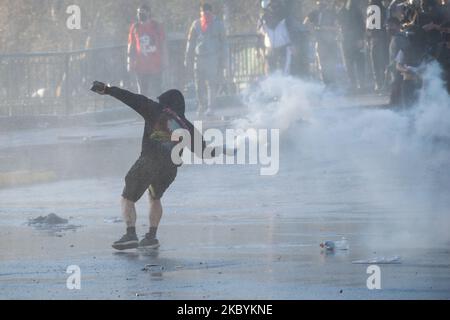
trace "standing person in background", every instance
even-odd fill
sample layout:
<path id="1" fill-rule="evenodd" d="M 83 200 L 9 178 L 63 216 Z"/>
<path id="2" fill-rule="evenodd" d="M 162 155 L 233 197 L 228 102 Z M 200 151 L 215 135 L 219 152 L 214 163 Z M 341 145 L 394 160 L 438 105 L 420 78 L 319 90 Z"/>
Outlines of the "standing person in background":
<path id="1" fill-rule="evenodd" d="M 362 89 L 365 68 L 364 53 L 364 40 L 365 26 L 364 19 L 361 12 L 356 3 L 352 0 L 336 0 L 337 20 L 340 31 L 339 40 L 344 64 L 349 80 L 350 80 L 351 90 L 358 91 Z"/>
<path id="2" fill-rule="evenodd" d="M 389 105 L 392 106 L 398 106 L 401 104 L 402 98 L 401 92 L 403 79 L 402 76 L 396 67 L 396 58 L 400 50 L 405 50 L 408 44 L 405 34 L 401 32 L 401 24 L 400 20 L 394 17 L 392 17 L 387 20 L 387 32 L 390 38 L 389 51 L 389 64 L 387 68 L 388 77 L 387 77 L 390 81 L 390 87 L 391 89 Z"/>
<path id="3" fill-rule="evenodd" d="M 442 37 L 443 42 L 440 43 L 438 47 L 436 56 L 437 60 L 441 65 L 443 69 L 443 76 L 448 93 L 450 94 L 450 33 L 444 33 L 443 32 Z M 450 28 L 450 22 L 446 23 L 442 27 L 446 28 Z"/>
<path id="4" fill-rule="evenodd" d="M 336 78 L 335 69 L 336 71 L 337 58 L 336 51 L 337 53 L 336 26 L 336 15 L 330 3 L 324 0 L 318 1 L 316 3 L 316 9 L 310 12 L 304 21 L 304 25 L 310 28 L 314 35 L 316 61 L 322 82 L 326 85 L 334 85 Z"/>
<path id="5" fill-rule="evenodd" d="M 265 0 L 260 2 L 264 12 L 258 23 L 257 31 L 263 38 L 263 44 L 266 64 L 265 69 L 267 75 L 271 74 L 277 71 L 281 71 L 283 74 L 287 75 L 291 73 L 291 67 L 293 51 L 291 38 L 286 19 L 287 15 L 284 9 L 283 3 L 279 0 Z"/>
<path id="6" fill-rule="evenodd" d="M 165 33 L 163 27 L 157 22 L 151 19 L 151 10 L 148 5 L 142 4 L 137 11 L 137 22 L 132 24 L 130 28 L 128 40 L 128 71 L 135 74 L 137 79 L 139 93 L 148 96 L 155 96 L 162 91 L 162 74 L 164 67 L 167 63 L 167 50 L 165 38 Z"/>
<path id="7" fill-rule="evenodd" d="M 425 32 L 425 44 L 428 49 L 430 54 L 435 55 L 438 45 L 441 40 L 441 35 L 440 26 L 445 23 L 445 15 L 442 9 L 441 0 L 421 0 L 421 6 L 416 19 L 416 25 L 422 28 Z"/>
<path id="8" fill-rule="evenodd" d="M 443 0 L 442 3 L 442 8 L 441 8 L 444 14 L 445 20 L 446 22 L 450 22 L 450 1 L 448 0 Z"/>
<path id="9" fill-rule="evenodd" d="M 379 92 L 384 86 L 385 78 L 385 74 L 388 58 L 388 40 L 386 30 L 384 27 L 386 19 L 386 11 L 381 0 L 369 0 L 367 11 L 367 15 L 366 32 L 369 54 L 370 65 L 372 70 L 373 79 L 375 84 L 374 89 L 375 92 Z M 379 8 L 381 16 L 380 28 L 373 28 L 372 21 L 374 12 L 370 6 L 375 6 Z"/>
<path id="10" fill-rule="evenodd" d="M 303 78 L 308 78 L 310 75 L 309 52 L 310 48 L 309 46 L 310 38 L 309 31 L 307 27 L 303 25 L 303 7 L 304 3 L 296 0 L 284 0 L 284 9 L 286 13 L 286 21 L 287 27 L 291 41 L 293 53 L 291 67 L 291 75 Z"/>
<path id="11" fill-rule="evenodd" d="M 423 44 L 425 43 L 424 34 L 418 26 L 407 31 L 407 46 L 400 50 L 396 58 L 396 63 L 397 70 L 403 75 L 402 88 L 402 101 L 403 107 L 412 107 L 418 98 L 418 92 L 422 86 L 421 71 L 420 67 L 427 57 L 427 47 Z"/>
<path id="12" fill-rule="evenodd" d="M 387 6 L 387 19 L 394 18 L 398 18 L 396 19 L 402 20 L 400 16 L 401 14 L 401 4 L 405 1 L 403 0 L 390 0 Z"/>
<path id="13" fill-rule="evenodd" d="M 213 114 L 213 110 L 220 83 L 223 77 L 228 54 L 228 47 L 226 41 L 226 35 L 224 26 L 217 16 L 213 14 L 211 5 L 207 3 L 200 6 L 200 19 L 194 21 L 189 32 L 186 50 L 185 61 L 185 67 L 189 70 L 194 69 L 195 84 L 198 107 L 198 116 L 204 115 L 208 116 Z"/>

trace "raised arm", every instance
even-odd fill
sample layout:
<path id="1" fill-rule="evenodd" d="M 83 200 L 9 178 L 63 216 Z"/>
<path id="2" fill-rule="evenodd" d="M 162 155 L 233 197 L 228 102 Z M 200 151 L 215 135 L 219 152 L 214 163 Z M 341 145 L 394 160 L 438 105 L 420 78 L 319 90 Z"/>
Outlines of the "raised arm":
<path id="1" fill-rule="evenodd" d="M 158 103 L 142 95 L 133 93 L 129 91 L 116 87 L 110 87 L 101 82 L 95 81 L 91 89 L 92 91 L 102 95 L 109 95 L 117 99 L 130 107 L 142 116 L 144 119 L 152 121 L 156 115 L 160 113 L 163 107 Z"/>

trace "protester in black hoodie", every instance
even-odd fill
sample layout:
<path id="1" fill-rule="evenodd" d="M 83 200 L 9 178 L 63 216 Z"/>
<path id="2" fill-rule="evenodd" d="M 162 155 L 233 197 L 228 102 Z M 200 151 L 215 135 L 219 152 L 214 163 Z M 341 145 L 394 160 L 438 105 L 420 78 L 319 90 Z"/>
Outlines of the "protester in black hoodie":
<path id="1" fill-rule="evenodd" d="M 174 163 L 172 159 L 173 148 L 181 141 L 172 141 L 172 133 L 177 129 L 185 129 L 191 134 L 191 144 L 190 148 L 193 152 L 198 151 L 197 157 L 203 158 L 206 145 L 201 137 L 202 147 L 195 149 L 194 144 L 194 126 L 185 118 L 185 101 L 181 92 L 177 90 L 171 90 L 161 95 L 156 102 L 142 95 L 132 93 L 117 87 L 111 87 L 96 81 L 91 90 L 102 95 L 109 95 L 128 105 L 143 117 L 145 121 L 144 135 L 142 141 L 142 153 L 125 178 L 125 187 L 122 194 L 122 213 L 127 226 L 127 232 L 122 238 L 113 244 L 113 248 L 120 250 L 131 249 L 139 247 L 148 248 L 159 248 L 159 241 L 155 238 L 162 215 L 162 207 L 160 199 L 176 177 L 178 164 Z M 139 242 L 136 232 L 136 213 L 135 204 L 143 195 L 149 189 L 150 203 L 150 229 L 143 240 Z M 215 152 L 209 152 L 213 157 Z M 197 132 L 200 138 L 201 133 Z"/>

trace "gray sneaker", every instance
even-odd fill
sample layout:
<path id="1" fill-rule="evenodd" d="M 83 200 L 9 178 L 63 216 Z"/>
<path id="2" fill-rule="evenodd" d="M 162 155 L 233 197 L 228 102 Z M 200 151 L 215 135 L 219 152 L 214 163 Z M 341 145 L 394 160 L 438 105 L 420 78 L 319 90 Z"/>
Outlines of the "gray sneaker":
<path id="1" fill-rule="evenodd" d="M 149 238 L 147 233 L 147 235 L 140 241 L 139 246 L 139 248 L 148 249 L 156 249 L 160 247 L 159 241 L 155 238 Z"/>
<path id="2" fill-rule="evenodd" d="M 121 239 L 113 243 L 112 247 L 117 250 L 121 250 L 134 249 L 138 247 L 139 243 L 139 241 L 137 235 L 135 234 L 129 235 L 131 234 L 125 234 Z"/>

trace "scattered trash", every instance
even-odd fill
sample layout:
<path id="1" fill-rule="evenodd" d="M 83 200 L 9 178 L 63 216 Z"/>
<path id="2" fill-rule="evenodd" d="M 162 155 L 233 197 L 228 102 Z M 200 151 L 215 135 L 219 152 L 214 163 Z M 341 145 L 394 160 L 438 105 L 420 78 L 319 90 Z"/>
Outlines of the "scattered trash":
<path id="1" fill-rule="evenodd" d="M 335 247 L 335 243 L 332 241 L 325 241 L 320 244 L 320 247 L 326 250 L 330 251 L 334 251 Z"/>
<path id="2" fill-rule="evenodd" d="M 364 260 L 360 260 L 352 261 L 352 264 L 398 264 L 402 263 L 401 258 L 400 256 L 394 256 L 392 257 L 377 257 L 370 259 Z"/>
<path id="3" fill-rule="evenodd" d="M 47 89 L 46 88 L 42 88 L 40 89 L 39 89 L 32 93 L 31 97 L 34 98 L 44 98 L 46 94 Z"/>
<path id="4" fill-rule="evenodd" d="M 152 264 L 148 264 L 141 270 L 143 271 L 147 271 L 145 272 L 149 271 L 153 272 L 160 271 L 164 270 L 164 267 L 160 265 Z"/>
<path id="5" fill-rule="evenodd" d="M 46 216 L 40 216 L 36 218 L 28 220 L 28 226 L 31 226 L 39 230 L 48 231 L 53 235 L 58 237 L 62 237 L 62 235 L 57 233 L 59 232 L 71 230 L 73 231 L 82 226 L 69 224 L 69 220 L 64 218 L 60 217 L 54 213 L 52 213 Z"/>
<path id="6" fill-rule="evenodd" d="M 40 216 L 34 219 L 30 219 L 29 221 L 29 225 L 39 225 L 37 224 L 44 225 L 56 225 L 67 224 L 69 219 L 65 219 L 60 217 L 53 213 L 52 213 L 48 215 L 44 217 L 45 216 Z"/>
<path id="7" fill-rule="evenodd" d="M 64 141 L 78 141 L 89 142 L 89 141 L 103 138 L 103 136 L 58 136 L 58 139 Z"/>
<path id="8" fill-rule="evenodd" d="M 123 219 L 118 217 L 113 217 L 109 218 L 105 218 L 104 220 L 104 223 L 122 223 L 123 221 Z"/>
<path id="9" fill-rule="evenodd" d="M 335 242 L 336 248 L 336 250 L 349 250 L 350 247 L 349 246 L 348 240 L 344 237 L 343 236 L 342 240 Z"/>
<path id="10" fill-rule="evenodd" d="M 349 250 L 349 245 L 348 240 L 344 237 L 339 241 L 326 241 L 321 243 L 320 246 L 322 248 L 328 251 L 343 250 Z"/>

